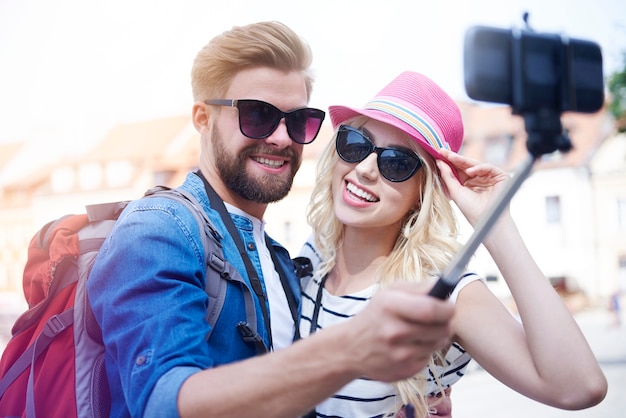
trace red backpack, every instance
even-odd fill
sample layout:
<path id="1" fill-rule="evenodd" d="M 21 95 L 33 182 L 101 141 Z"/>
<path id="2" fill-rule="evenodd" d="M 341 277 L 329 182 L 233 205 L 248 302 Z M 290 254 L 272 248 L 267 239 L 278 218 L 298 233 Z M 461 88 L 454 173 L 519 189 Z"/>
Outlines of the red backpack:
<path id="1" fill-rule="evenodd" d="M 36 233 L 28 247 L 28 257 L 23 276 L 24 293 L 29 307 L 17 320 L 12 329 L 12 336 L 3 353 L 0 362 L 0 417 L 32 417 L 39 416 L 64 418 L 79 417 L 108 417 L 110 410 L 110 396 L 104 366 L 104 349 L 101 332 L 90 308 L 86 292 L 86 283 L 97 253 L 128 201 L 87 206 L 87 214 L 66 216 L 49 223 Z M 146 191 L 146 196 L 166 196 L 184 203 L 196 217 L 200 228 L 207 233 L 202 234 L 207 266 L 207 291 L 210 300 L 207 321 L 214 326 L 223 305 L 226 289 L 226 280 L 241 280 L 233 266 L 223 260 L 219 235 L 194 197 L 183 190 L 159 187 Z M 252 309 L 247 320 L 252 332 L 256 332 L 256 318 Z"/>

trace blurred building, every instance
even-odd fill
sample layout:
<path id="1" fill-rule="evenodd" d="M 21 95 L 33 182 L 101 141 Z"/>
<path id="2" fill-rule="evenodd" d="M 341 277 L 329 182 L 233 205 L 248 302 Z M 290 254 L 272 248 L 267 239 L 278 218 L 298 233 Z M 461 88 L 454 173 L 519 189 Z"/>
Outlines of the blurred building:
<path id="1" fill-rule="evenodd" d="M 511 202 L 511 212 L 526 243 L 543 272 L 563 295 L 584 295 L 583 302 L 604 303 L 606 297 L 618 289 L 626 290 L 626 216 L 624 209 L 626 194 L 626 137 L 615 135 L 613 121 L 605 111 L 592 114 L 567 113 L 562 116 L 562 125 L 569 137 L 573 147 L 569 152 L 548 154 L 540 159 Z M 466 128 L 463 154 L 499 165 L 514 174 L 528 157 L 524 121 L 520 116 L 511 116 L 509 107 L 462 105 Z M 492 289 L 503 298 L 509 294 L 494 263 L 490 259 L 485 249 L 480 247 L 470 265 L 490 280 Z M 473 231 L 465 224 L 468 236 Z"/>
<path id="2" fill-rule="evenodd" d="M 542 269 L 556 287 L 565 294 L 580 294 L 591 303 L 600 301 L 619 288 L 626 290 L 626 137 L 614 135 L 612 120 L 602 111 L 593 115 L 563 114 L 563 126 L 569 133 L 574 149 L 566 154 L 556 153 L 542 158 L 511 202 L 511 211 L 531 251 Z M 188 116 L 176 116 L 116 126 L 91 148 L 79 154 L 35 159 L 36 154 L 41 152 L 29 142 L 0 145 L 0 291 L 17 291 L 21 289 L 21 279 L 28 243 L 36 230 L 52 219 L 67 213 L 82 213 L 86 204 L 139 198 L 147 190 L 157 184 L 175 186 L 181 183 L 188 171 L 196 169 L 200 146 L 199 137 Z M 463 154 L 499 165 L 512 173 L 527 158 L 526 141 L 523 119 L 511 115 L 510 108 L 460 103 L 466 127 Z M 315 179 L 315 166 L 321 150 L 331 140 L 332 128 L 325 123 L 317 140 L 304 148 L 304 160 L 288 198 L 270 206 L 266 214 L 268 232 L 296 255 L 302 242 L 310 234 L 304 213 Z M 506 299 L 507 290 L 494 264 L 481 246 L 469 266 L 485 276 L 496 293 Z M 465 239 L 471 234 L 470 226 L 461 222 Z"/>

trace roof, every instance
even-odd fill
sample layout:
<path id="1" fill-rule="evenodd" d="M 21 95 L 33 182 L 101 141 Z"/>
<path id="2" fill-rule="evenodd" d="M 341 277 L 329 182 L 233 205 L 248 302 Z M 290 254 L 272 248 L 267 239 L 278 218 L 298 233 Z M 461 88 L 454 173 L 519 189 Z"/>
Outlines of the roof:
<path id="1" fill-rule="evenodd" d="M 9 162 L 17 155 L 25 143 L 23 142 L 13 142 L 15 143 L 0 144 L 0 170 L 4 169 Z"/>
<path id="2" fill-rule="evenodd" d="M 169 147 L 191 123 L 190 116 L 175 116 L 117 125 L 98 143 L 89 151 L 79 157 L 82 162 L 98 161 L 100 162 L 118 160 L 153 160 L 162 158 L 164 154 L 168 154 Z M 189 138 L 182 138 L 186 141 Z"/>

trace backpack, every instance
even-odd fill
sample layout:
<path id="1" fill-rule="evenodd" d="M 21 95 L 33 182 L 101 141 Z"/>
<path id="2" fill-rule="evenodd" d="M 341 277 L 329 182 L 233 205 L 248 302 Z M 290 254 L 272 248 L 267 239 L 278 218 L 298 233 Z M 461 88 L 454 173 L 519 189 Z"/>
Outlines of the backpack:
<path id="1" fill-rule="evenodd" d="M 3 353 L 0 362 L 0 417 L 12 416 L 35 417 L 37 412 L 40 416 L 65 418 L 72 417 L 108 417 L 110 410 L 110 395 L 104 365 L 104 348 L 101 331 L 90 308 L 86 290 L 86 284 L 97 253 L 128 201 L 86 206 L 86 214 L 68 215 L 48 223 L 38 231 L 30 242 L 23 280 L 24 291 L 29 307 L 16 321 L 12 329 L 12 336 Z M 227 280 L 242 281 L 241 277 L 232 265 L 223 259 L 220 235 L 194 197 L 184 190 L 159 186 L 145 192 L 146 197 L 165 196 L 184 203 L 195 216 L 202 234 L 207 268 L 206 290 L 209 297 L 209 307 L 206 318 L 212 330 L 224 304 Z M 244 340 L 255 344 L 260 339 L 256 330 L 256 316 L 252 298 L 250 294 L 246 298 L 246 323 L 237 324 L 245 330 Z M 297 262 L 296 274 L 304 274 L 308 267 Z"/>

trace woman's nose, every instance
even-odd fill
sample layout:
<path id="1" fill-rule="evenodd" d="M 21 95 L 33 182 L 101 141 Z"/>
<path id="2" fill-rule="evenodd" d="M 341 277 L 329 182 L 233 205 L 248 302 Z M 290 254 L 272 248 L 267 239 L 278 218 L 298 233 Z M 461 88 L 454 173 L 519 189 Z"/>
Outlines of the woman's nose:
<path id="1" fill-rule="evenodd" d="M 364 160 L 358 163 L 355 169 L 358 175 L 362 176 L 371 180 L 375 180 L 379 174 L 378 170 L 377 161 L 378 156 L 376 152 L 372 152 L 371 154 L 367 156 Z"/>

